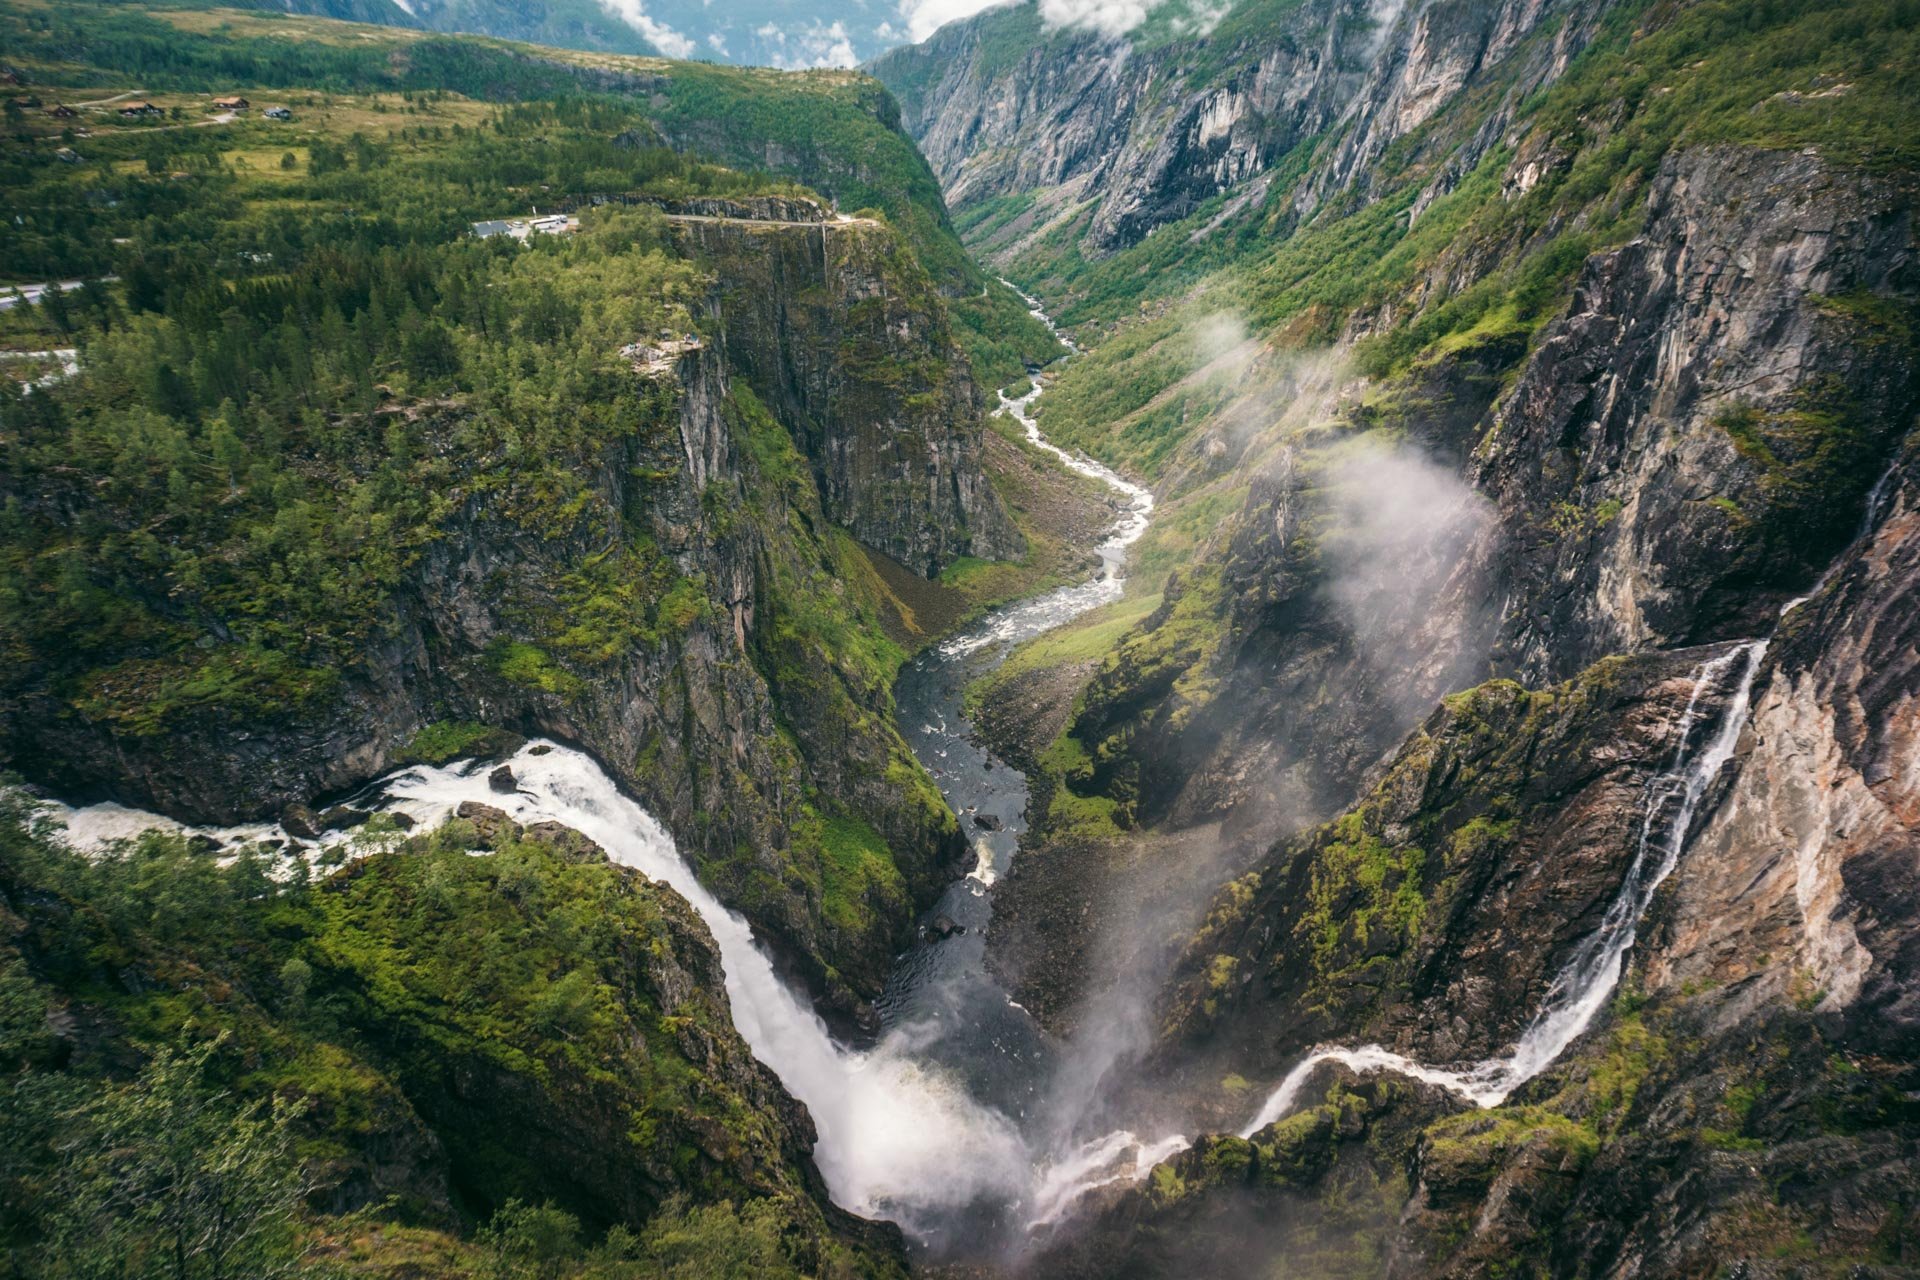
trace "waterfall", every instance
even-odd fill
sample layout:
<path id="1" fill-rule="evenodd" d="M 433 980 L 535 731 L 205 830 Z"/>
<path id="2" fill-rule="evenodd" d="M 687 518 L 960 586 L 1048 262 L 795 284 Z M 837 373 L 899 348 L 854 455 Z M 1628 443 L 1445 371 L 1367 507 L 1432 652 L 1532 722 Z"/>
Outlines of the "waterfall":
<path id="1" fill-rule="evenodd" d="M 1247 1138 L 1290 1113 L 1314 1068 L 1325 1062 L 1339 1062 L 1356 1071 L 1388 1070 L 1446 1088 L 1480 1107 L 1497 1106 L 1521 1085 L 1538 1075 L 1589 1028 L 1616 988 L 1652 897 L 1676 867 L 1702 803 L 1733 754 L 1748 717 L 1753 683 L 1761 666 L 1769 641 L 1746 641 L 1702 664 L 1695 675 L 1692 692 L 1678 727 L 1674 761 L 1650 786 L 1633 860 L 1599 927 L 1579 944 L 1552 981 L 1542 1005 L 1508 1054 L 1460 1069 L 1424 1065 L 1377 1045 L 1316 1050 L 1289 1072 L 1239 1134 Z M 1713 735 L 1697 750 L 1689 750 L 1705 696 L 1718 688 L 1737 664 L 1740 674 Z"/>
<path id="2" fill-rule="evenodd" d="M 374 785 L 384 808 L 404 812 L 424 828 L 443 823 L 465 801 L 499 807 L 521 824 L 556 821 L 597 841 L 613 861 L 672 887 L 694 907 L 718 943 L 735 1026 L 754 1053 L 811 1112 L 819 1135 L 814 1157 L 835 1201 L 858 1214 L 893 1219 L 910 1231 L 1025 1183 L 1032 1169 L 1028 1151 L 1010 1120 L 974 1102 L 963 1085 L 946 1073 L 914 1060 L 910 1034 L 900 1032 L 865 1053 L 840 1047 L 804 998 L 785 986 L 743 918 L 723 906 L 700 882 L 666 830 L 585 754 L 548 742 L 531 742 L 510 760 L 519 790 L 501 795 L 488 784 L 489 762 L 406 769 Z M 187 829 L 156 816 L 110 804 L 65 811 L 70 841 L 82 847 L 156 828 L 193 831 L 232 844 L 285 836 L 277 828 Z"/>
<path id="3" fill-rule="evenodd" d="M 745 919 L 728 909 L 703 886 L 667 831 L 586 754 L 546 741 L 527 743 L 510 761 L 518 790 L 502 795 L 488 784 L 491 761 L 405 769 L 372 785 L 367 791 L 425 828 L 441 824 L 467 800 L 495 806 L 521 824 L 554 821 L 594 839 L 615 862 L 672 887 L 694 907 L 718 943 L 735 1026 L 754 1054 L 811 1113 L 819 1136 L 813 1155 L 835 1203 L 855 1213 L 894 1221 L 920 1240 L 939 1240 L 981 1205 L 1011 1206 L 1038 1221 L 1051 1221 L 1088 1187 L 1139 1175 L 1186 1144 L 1178 1135 L 1146 1143 L 1121 1130 L 1061 1153 L 1049 1141 L 1028 1136 L 1005 1112 L 978 1100 L 958 1074 L 937 1064 L 926 1050 L 938 1012 L 907 1019 L 867 1051 L 840 1046 L 806 1000 L 783 984 Z M 1021 423 L 1030 442 L 1072 470 L 1108 484 L 1122 502 L 1117 525 L 1098 549 L 1102 567 L 1091 579 L 997 611 L 939 647 L 942 658 L 955 660 L 995 644 L 1011 646 L 1121 596 L 1126 552 L 1149 528 L 1152 494 L 1090 459 L 1061 450 L 1043 437 L 1030 411 L 1044 384 L 1036 377 L 1025 396 L 1002 399 L 1002 411 Z M 187 828 L 156 815 L 108 804 L 65 811 L 70 841 L 81 848 L 157 828 L 209 836 L 226 846 L 287 838 L 270 823 L 230 829 Z M 985 854 L 972 876 L 982 892 L 993 880 L 993 866 Z M 350 832 L 327 834 L 326 844 L 346 843 Z"/>
<path id="4" fill-rule="evenodd" d="M 1442 1086 L 1481 1107 L 1498 1106 L 1516 1089 L 1542 1072 L 1575 1040 L 1587 1030 L 1618 984 L 1641 920 L 1654 894 L 1676 867 L 1701 804 L 1734 751 L 1749 714 L 1753 685 L 1771 640 L 1744 641 L 1701 666 L 1679 727 L 1674 762 L 1652 787 L 1641 826 L 1635 858 L 1600 927 L 1581 944 L 1553 980 L 1543 1004 L 1509 1054 L 1458 1070 L 1426 1066 L 1378 1046 L 1317 1049 L 1290 1070 L 1239 1134 L 1247 1138 L 1290 1112 L 1313 1069 L 1324 1062 L 1337 1061 L 1356 1071 L 1388 1070 Z M 1703 693 L 1711 691 L 1737 662 L 1743 667 L 1715 734 L 1696 754 L 1688 755 Z M 1897 456 L 1870 490 L 1861 522 L 1848 550 L 1872 535 L 1894 491 L 1901 464 Z M 1807 593 L 1789 600 L 1778 612 L 1782 619 L 1822 591 L 1847 561 L 1845 553 L 1834 558 Z M 1660 816 L 1677 801 L 1672 820 L 1663 826 Z"/>

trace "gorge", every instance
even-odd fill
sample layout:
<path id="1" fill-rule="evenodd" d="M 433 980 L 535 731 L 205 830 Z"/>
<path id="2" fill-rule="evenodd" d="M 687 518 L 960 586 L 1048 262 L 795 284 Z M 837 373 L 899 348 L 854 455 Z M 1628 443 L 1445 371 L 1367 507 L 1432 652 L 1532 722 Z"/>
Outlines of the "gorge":
<path id="1" fill-rule="evenodd" d="M 5 1275 L 567 1280 L 721 1277 L 1900 1277 L 1920 1272 L 1920 10 L 1911 0 L 1230 0 L 979 5 L 857 70 L 785 70 L 656 57 L 578 6 L 205 5 L 192 0 L 0 2 L 4 267 L 23 287 L 0 311 L 0 1238 Z M 798 48 L 805 6 L 753 48 Z"/>

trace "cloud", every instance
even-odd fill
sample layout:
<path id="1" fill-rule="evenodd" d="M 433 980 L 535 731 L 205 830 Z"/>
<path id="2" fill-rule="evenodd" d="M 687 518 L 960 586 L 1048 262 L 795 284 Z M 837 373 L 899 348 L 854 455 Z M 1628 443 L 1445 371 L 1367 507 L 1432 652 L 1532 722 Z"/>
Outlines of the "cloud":
<path id="1" fill-rule="evenodd" d="M 729 56 L 726 40 L 720 32 L 710 32 L 706 38 L 708 44 L 723 58 Z"/>
<path id="2" fill-rule="evenodd" d="M 843 68 L 856 66 L 859 60 L 843 22 L 839 21 L 827 25 L 815 20 L 808 28 L 790 31 L 770 22 L 755 30 L 755 34 L 767 42 L 769 47 L 768 64 L 781 69 L 800 69 L 826 67 Z"/>
<path id="3" fill-rule="evenodd" d="M 670 27 L 651 18 L 645 12 L 641 0 L 599 0 L 604 9 L 637 31 L 665 56 L 677 59 L 692 58 L 697 46 L 693 40 Z"/>
<path id="4" fill-rule="evenodd" d="M 1172 2 L 1181 10 L 1171 19 L 1174 33 L 1188 37 L 1209 35 L 1238 0 L 1038 0 L 1038 11 L 1047 30 L 1084 29 L 1119 38 L 1142 24 L 1150 13 Z M 940 27 L 1015 0 L 900 0 L 899 12 L 906 25 L 906 36 L 916 42 L 927 39 Z M 1407 0 L 1371 0 L 1376 7 L 1397 14 Z"/>
<path id="5" fill-rule="evenodd" d="M 1010 3 L 1012 0 L 900 0 L 899 13 L 905 24 L 908 38 L 916 42 L 925 40 L 943 25 L 970 17 L 987 9 Z"/>
<path id="6" fill-rule="evenodd" d="M 1393 674 L 1406 693 L 1402 712 L 1424 711 L 1431 702 L 1431 691 L 1413 674 L 1459 650 L 1461 638 L 1479 632 L 1475 618 L 1462 627 L 1456 610 L 1443 603 L 1474 595 L 1462 582 L 1475 574 L 1474 544 L 1493 529 L 1496 517 L 1489 503 L 1448 468 L 1413 446 L 1361 437 L 1337 449 L 1324 475 L 1329 525 L 1319 537 L 1328 594 L 1362 655 L 1377 672 Z"/>
<path id="7" fill-rule="evenodd" d="M 1050 29 L 1067 28 L 1082 28 L 1117 37 L 1125 34 L 1144 22 L 1149 12 L 1165 0 L 1040 0 L 1040 12 L 1044 25 Z"/>

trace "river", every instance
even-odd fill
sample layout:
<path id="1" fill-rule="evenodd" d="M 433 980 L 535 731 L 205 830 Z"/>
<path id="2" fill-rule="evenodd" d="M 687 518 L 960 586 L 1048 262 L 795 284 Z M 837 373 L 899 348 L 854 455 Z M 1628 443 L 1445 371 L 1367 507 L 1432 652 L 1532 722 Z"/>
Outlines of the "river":
<path id="1" fill-rule="evenodd" d="M 964 688 L 1024 642 L 1122 595 L 1127 549 L 1148 530 L 1152 495 L 1095 462 L 1060 450 L 1042 437 L 1031 411 L 1044 385 L 1038 376 L 1024 395 L 1001 402 L 1036 447 L 1112 488 L 1120 500 L 1117 524 L 1099 548 L 1100 567 L 1089 579 L 992 612 L 906 664 L 895 687 L 901 730 L 940 786 L 974 847 L 974 864 L 926 915 L 920 941 L 900 957 L 880 1004 L 882 1034 L 864 1051 L 838 1043 L 804 997 L 785 986 L 746 922 L 703 887 L 667 832 L 586 754 L 544 740 L 531 741 L 509 760 L 519 789 L 502 795 L 488 784 L 492 761 L 404 769 L 369 786 L 352 803 L 401 811 L 425 827 L 444 821 L 464 801 L 494 805 L 521 822 L 558 821 L 599 842 L 613 860 L 672 886 L 702 915 L 720 948 L 735 1025 L 754 1052 L 811 1111 L 819 1133 L 815 1158 L 836 1202 L 856 1213 L 897 1221 L 920 1246 L 934 1255 L 979 1257 L 1019 1248 L 1031 1223 L 1050 1220 L 1087 1187 L 1141 1174 L 1182 1139 L 1143 1143 L 1126 1131 L 1079 1134 L 1073 1117 L 1048 1107 L 1059 1050 L 985 969 L 985 941 L 994 884 L 1010 865 L 1025 827 L 1027 780 L 974 742 L 960 706 Z M 74 845 L 84 847 L 154 827 L 183 829 L 164 818 L 110 804 L 63 811 Z M 228 844 L 285 837 L 275 826 L 191 830 Z M 943 918 L 959 929 L 929 927 Z"/>

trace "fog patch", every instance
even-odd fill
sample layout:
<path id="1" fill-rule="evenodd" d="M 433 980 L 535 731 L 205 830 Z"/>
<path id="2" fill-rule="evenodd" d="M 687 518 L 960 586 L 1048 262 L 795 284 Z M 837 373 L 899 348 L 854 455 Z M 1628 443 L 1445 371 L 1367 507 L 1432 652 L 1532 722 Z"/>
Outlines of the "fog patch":
<path id="1" fill-rule="evenodd" d="M 1445 641 L 1460 632 L 1456 608 L 1440 606 L 1459 597 L 1462 576 L 1472 572 L 1474 545 L 1495 526 L 1492 505 L 1449 469 L 1413 446 L 1363 437 L 1340 447 L 1326 463 L 1322 483 L 1324 529 L 1319 540 L 1324 575 L 1322 590 L 1374 672 L 1405 677 L 1393 686 L 1407 692 L 1407 710 L 1417 710 L 1430 701 L 1417 674 L 1458 647 Z"/>

